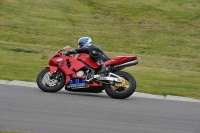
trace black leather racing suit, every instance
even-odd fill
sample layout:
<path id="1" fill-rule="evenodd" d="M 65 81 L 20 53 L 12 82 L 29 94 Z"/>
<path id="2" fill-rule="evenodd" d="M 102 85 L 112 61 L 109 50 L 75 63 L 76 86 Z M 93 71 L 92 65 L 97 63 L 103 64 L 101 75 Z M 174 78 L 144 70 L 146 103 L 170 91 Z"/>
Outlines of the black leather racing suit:
<path id="1" fill-rule="evenodd" d="M 109 59 L 109 57 L 97 46 L 93 44 L 89 44 L 80 48 L 75 49 L 73 50 L 75 54 L 76 53 L 84 53 L 89 54 L 91 59 L 92 59 L 100 65 L 101 69 L 99 72 L 99 74 L 107 72 L 106 71 L 106 67 L 104 63 L 104 61 L 110 60 Z"/>
<path id="2" fill-rule="evenodd" d="M 84 46 L 80 48 L 74 49 L 76 53 L 85 53 L 90 55 L 90 56 L 95 62 L 99 62 L 99 60 L 101 60 L 105 61 L 109 60 L 109 57 L 97 46 L 93 44 L 89 44 L 88 46 Z"/>

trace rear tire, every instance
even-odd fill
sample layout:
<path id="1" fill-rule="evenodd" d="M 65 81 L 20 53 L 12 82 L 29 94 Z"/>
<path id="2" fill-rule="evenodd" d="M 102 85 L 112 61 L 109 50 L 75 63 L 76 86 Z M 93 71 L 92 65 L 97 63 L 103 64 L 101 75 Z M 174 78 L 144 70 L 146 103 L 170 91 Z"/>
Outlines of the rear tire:
<path id="1" fill-rule="evenodd" d="M 122 71 L 118 71 L 113 74 L 115 74 L 119 76 L 125 80 L 124 83 L 125 81 L 129 84 L 127 88 L 125 87 L 123 88 L 124 87 L 120 87 L 122 88 L 114 86 L 112 85 L 104 84 L 104 87 L 107 94 L 111 97 L 117 99 L 124 99 L 129 97 L 135 92 L 136 86 L 136 81 L 134 77 L 130 74 L 126 72 Z M 113 89 L 113 88 L 117 88 L 118 89 Z M 127 89 L 124 89 L 125 88 Z"/>
<path id="2" fill-rule="evenodd" d="M 50 72 L 49 68 L 45 68 L 45 69 L 41 71 L 38 75 L 37 80 L 37 84 L 40 89 L 45 92 L 49 92 L 53 93 L 59 91 L 64 87 L 65 83 L 65 76 L 61 71 L 59 79 L 51 79 L 49 78 L 50 74 Z"/>

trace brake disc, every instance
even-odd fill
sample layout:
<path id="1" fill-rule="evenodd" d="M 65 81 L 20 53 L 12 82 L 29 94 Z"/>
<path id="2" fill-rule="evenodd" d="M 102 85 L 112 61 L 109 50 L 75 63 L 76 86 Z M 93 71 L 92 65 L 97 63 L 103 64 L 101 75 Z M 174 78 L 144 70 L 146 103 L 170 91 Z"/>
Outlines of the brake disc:
<path id="1" fill-rule="evenodd" d="M 55 86 L 58 81 L 57 79 L 50 79 L 50 72 L 49 72 L 45 74 L 43 78 L 43 83 L 49 86 Z"/>

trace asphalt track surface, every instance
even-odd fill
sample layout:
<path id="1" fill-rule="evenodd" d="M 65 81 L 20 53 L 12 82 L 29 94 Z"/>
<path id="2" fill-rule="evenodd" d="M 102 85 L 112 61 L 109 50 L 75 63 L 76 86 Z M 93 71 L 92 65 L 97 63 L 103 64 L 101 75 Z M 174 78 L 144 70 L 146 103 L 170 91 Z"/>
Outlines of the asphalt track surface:
<path id="1" fill-rule="evenodd" d="M 192 102 L 158 99 L 137 97 L 133 96 L 123 100 L 112 99 L 104 93 L 92 94 L 94 93 L 79 93 L 62 90 L 56 93 L 47 93 L 43 92 L 36 87 L 29 87 L 1 84 L 0 85 L 0 130 L 29 132 L 38 133 L 200 133 L 200 102 Z"/>

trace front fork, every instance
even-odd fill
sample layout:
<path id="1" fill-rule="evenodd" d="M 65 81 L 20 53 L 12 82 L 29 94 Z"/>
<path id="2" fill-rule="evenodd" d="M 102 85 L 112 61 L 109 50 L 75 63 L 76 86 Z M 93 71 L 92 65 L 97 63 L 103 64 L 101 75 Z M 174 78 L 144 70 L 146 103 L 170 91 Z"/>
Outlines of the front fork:
<path id="1" fill-rule="evenodd" d="M 57 73 L 61 73 L 61 71 L 58 67 L 54 66 L 48 66 L 47 68 L 51 69 L 50 70 L 50 77 L 48 78 L 52 79 L 50 78 L 54 78 L 58 79 L 60 75 L 61 74 L 58 75 Z M 66 76 L 65 84 L 66 86 L 69 81 L 70 80 L 69 75 L 64 75 Z M 63 72 L 62 74 L 64 74 Z"/>

